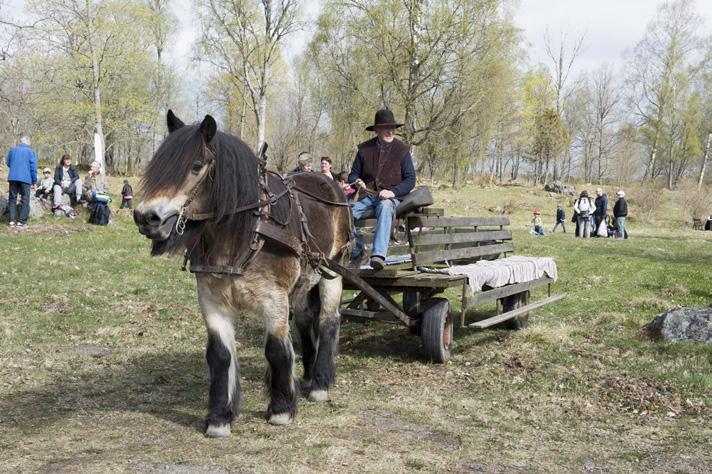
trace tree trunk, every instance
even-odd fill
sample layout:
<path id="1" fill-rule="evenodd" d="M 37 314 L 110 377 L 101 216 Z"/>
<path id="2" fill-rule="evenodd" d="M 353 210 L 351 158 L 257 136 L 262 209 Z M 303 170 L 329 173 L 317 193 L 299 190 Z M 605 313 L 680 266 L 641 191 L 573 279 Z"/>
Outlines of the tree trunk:
<path id="1" fill-rule="evenodd" d="M 712 139 L 712 132 L 708 134 L 705 149 L 701 163 L 699 176 L 698 183 L 698 189 L 701 189 L 704 180 L 704 176 L 707 162 L 709 154 L 710 146 Z"/>

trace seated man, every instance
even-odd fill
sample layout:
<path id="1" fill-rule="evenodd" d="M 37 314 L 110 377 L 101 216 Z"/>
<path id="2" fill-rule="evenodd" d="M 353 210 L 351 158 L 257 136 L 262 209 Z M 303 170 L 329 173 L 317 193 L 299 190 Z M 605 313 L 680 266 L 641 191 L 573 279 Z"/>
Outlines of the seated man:
<path id="1" fill-rule="evenodd" d="M 54 193 L 54 206 L 62 205 L 62 195 L 67 193 L 71 197 L 76 197 L 76 201 L 81 201 L 82 183 L 77 169 L 72 163 L 71 157 L 65 153 L 55 170 L 53 191 Z"/>
<path id="2" fill-rule="evenodd" d="M 377 222 L 371 253 L 370 265 L 376 271 L 383 269 L 395 210 L 399 203 L 399 199 L 408 194 L 414 188 L 416 176 L 409 147 L 395 137 L 395 130 L 404 124 L 396 123 L 393 113 L 389 110 L 380 110 L 375 114 L 374 125 L 367 127 L 366 131 L 375 131 L 377 137 L 357 145 L 358 150 L 348 178 L 348 183 L 354 183 L 359 192 L 359 199 L 352 209 L 354 219 L 359 220 L 370 208 L 375 210 Z M 357 228 L 356 230 L 356 242 L 352 254 L 352 265 L 358 268 L 365 259 L 364 245 Z"/>

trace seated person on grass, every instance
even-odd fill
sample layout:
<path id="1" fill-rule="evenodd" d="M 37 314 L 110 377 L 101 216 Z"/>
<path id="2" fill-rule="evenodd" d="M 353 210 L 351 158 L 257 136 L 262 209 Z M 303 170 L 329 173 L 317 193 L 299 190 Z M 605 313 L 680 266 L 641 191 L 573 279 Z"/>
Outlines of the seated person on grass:
<path id="1" fill-rule="evenodd" d="M 347 181 L 354 184 L 359 192 L 359 199 L 352 209 L 354 220 L 358 220 L 371 209 L 375 210 L 377 221 L 369 265 L 376 271 L 383 269 L 385 265 L 393 218 L 400 199 L 411 191 L 415 185 L 416 175 L 408 145 L 395 138 L 395 130 L 404 124 L 396 123 L 393 113 L 389 110 L 380 110 L 375 114 L 374 125 L 367 127 L 366 130 L 376 132 L 376 137 L 358 145 L 358 150 Z M 366 259 L 363 242 L 357 228 L 355 234 L 355 244 L 352 254 L 352 266 L 358 268 Z"/>
<path id="2" fill-rule="evenodd" d="M 39 181 L 38 185 L 36 189 L 35 196 L 36 197 L 43 200 L 50 200 L 52 191 L 53 190 L 54 182 L 50 168 L 44 168 L 43 171 L 42 177 Z"/>
<path id="3" fill-rule="evenodd" d="M 101 164 L 97 161 L 93 161 L 90 166 L 90 169 L 83 184 L 83 197 L 85 201 L 92 201 L 94 193 L 105 193 L 106 191 L 104 174 L 102 172 Z"/>
<path id="4" fill-rule="evenodd" d="M 81 201 L 82 183 L 76 167 L 72 164 L 72 160 L 70 156 L 65 153 L 55 170 L 53 191 L 54 195 L 54 206 L 62 205 L 62 195 L 67 194 L 72 198 L 76 198 L 76 201 Z"/>

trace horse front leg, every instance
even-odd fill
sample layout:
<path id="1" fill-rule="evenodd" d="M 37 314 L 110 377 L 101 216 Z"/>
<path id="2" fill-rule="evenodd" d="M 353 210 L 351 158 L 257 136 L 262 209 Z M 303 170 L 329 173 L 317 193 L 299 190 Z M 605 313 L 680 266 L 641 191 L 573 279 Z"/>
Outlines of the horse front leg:
<path id="1" fill-rule="evenodd" d="M 230 434 L 231 424 L 235 417 L 239 415 L 240 403 L 240 392 L 239 371 L 235 352 L 233 319 L 231 310 L 224 305 L 214 301 L 209 291 L 203 288 L 199 283 L 198 290 L 201 309 L 208 333 L 208 339 L 206 351 L 206 358 L 210 372 L 210 382 L 208 412 L 205 425 L 205 437 L 222 438 Z"/>
<path id="2" fill-rule="evenodd" d="M 335 378 L 336 370 L 336 357 L 338 349 L 338 341 L 340 326 L 340 318 L 338 310 L 341 298 L 342 288 L 342 278 L 327 279 L 322 278 L 319 283 L 320 305 L 317 334 L 318 340 L 317 344 L 318 348 L 311 374 L 311 387 L 308 397 L 309 401 L 327 401 L 329 397 L 328 393 L 329 387 Z"/>
<path id="3" fill-rule="evenodd" d="M 270 402 L 268 408 L 269 423 L 275 425 L 289 425 L 296 414 L 297 402 L 297 393 L 294 375 L 294 353 L 290 334 L 288 317 L 289 311 L 288 298 L 286 293 L 273 293 L 263 310 L 266 325 L 265 354 L 268 364 L 266 376 L 266 384 L 270 397 Z"/>

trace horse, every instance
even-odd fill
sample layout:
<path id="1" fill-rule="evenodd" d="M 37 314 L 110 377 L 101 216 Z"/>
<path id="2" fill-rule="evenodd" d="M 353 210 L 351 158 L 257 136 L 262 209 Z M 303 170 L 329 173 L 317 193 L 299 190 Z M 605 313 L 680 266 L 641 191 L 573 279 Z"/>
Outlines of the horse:
<path id="1" fill-rule="evenodd" d="M 351 214 L 343 192 L 335 182 L 317 173 L 302 173 L 284 179 L 265 170 L 265 163 L 235 136 L 217 130 L 215 119 L 207 114 L 200 124 L 186 125 L 169 109 L 166 119 L 169 133 L 148 164 L 141 182 L 144 199 L 134 210 L 134 220 L 140 233 L 152 241 L 151 255 L 185 251 L 184 270 L 188 260 L 197 282 L 198 303 L 208 332 L 206 357 L 210 373 L 208 408 L 204 432 L 207 437 L 220 438 L 228 436 L 240 408 L 240 386 L 235 344 L 234 318 L 239 314 L 250 313 L 263 317 L 266 332 L 264 349 L 267 365 L 265 382 L 270 399 L 267 410 L 268 422 L 273 425 L 289 425 L 296 414 L 299 386 L 311 401 L 320 402 L 329 400 L 329 388 L 335 377 L 337 345 L 340 326 L 339 306 L 342 289 L 342 278 L 327 269 L 323 261 L 348 260 L 352 229 Z M 302 345 L 304 374 L 300 384 L 294 377 L 294 354 L 289 327 L 290 311 L 294 318 Z"/>

